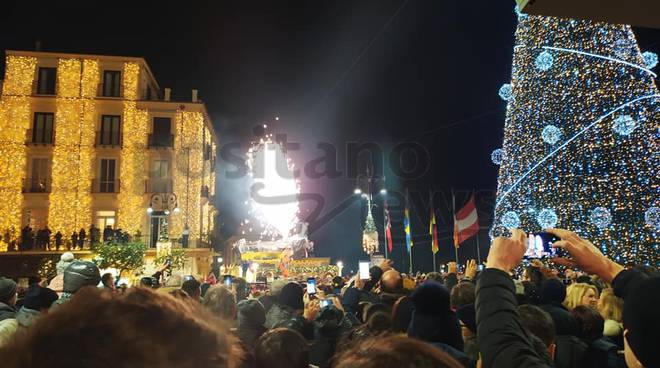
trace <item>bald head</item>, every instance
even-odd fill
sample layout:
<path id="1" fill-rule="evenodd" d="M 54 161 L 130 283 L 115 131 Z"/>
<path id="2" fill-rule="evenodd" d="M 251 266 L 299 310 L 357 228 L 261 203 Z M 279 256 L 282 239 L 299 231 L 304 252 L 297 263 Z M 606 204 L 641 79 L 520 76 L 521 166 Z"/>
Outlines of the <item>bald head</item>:
<path id="1" fill-rule="evenodd" d="M 394 269 L 384 272 L 381 278 L 381 291 L 386 292 L 397 290 L 402 288 L 403 284 L 403 280 L 400 273 Z"/>

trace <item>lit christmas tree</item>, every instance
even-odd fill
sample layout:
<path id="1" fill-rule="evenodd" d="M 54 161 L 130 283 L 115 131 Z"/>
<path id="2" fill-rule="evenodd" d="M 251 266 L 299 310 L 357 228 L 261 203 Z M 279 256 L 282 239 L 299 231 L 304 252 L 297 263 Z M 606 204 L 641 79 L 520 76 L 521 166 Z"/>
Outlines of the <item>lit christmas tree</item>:
<path id="1" fill-rule="evenodd" d="M 660 95 L 654 83 L 655 73 L 651 70 L 657 63 L 657 55 L 640 51 L 630 26 L 517 14 L 519 19 L 513 57 L 512 80 L 499 90 L 499 96 L 508 102 L 502 151 L 493 152 L 493 161 L 500 166 L 498 191 L 492 235 L 501 235 L 506 228 L 519 227 L 529 232 L 536 232 L 548 227 L 558 227 L 570 229 L 599 246 L 606 255 L 620 262 L 630 261 L 656 265 L 660 263 L 658 240 L 660 221 L 658 126 L 660 122 Z"/>

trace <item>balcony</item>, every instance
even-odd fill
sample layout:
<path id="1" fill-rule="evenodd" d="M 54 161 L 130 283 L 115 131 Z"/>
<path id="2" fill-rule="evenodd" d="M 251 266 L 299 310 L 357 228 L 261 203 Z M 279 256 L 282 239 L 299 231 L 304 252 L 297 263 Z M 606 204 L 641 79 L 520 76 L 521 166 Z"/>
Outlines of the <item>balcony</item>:
<path id="1" fill-rule="evenodd" d="M 120 179 L 112 180 L 108 180 L 92 179 L 92 186 L 91 193 L 119 193 L 120 189 Z"/>
<path id="2" fill-rule="evenodd" d="M 145 193 L 173 193 L 173 184 L 171 179 L 147 179 L 145 182 Z"/>
<path id="3" fill-rule="evenodd" d="M 122 144 L 122 135 L 118 132 L 101 132 L 97 131 L 95 135 L 95 143 L 96 147 L 107 147 L 114 148 L 118 147 L 121 148 Z"/>
<path id="4" fill-rule="evenodd" d="M 26 145 L 35 145 L 52 146 L 54 143 L 54 133 L 51 129 L 51 131 L 46 130 L 36 131 L 29 129 L 26 132 Z"/>
<path id="5" fill-rule="evenodd" d="M 158 149 L 169 149 L 173 147 L 174 139 L 174 135 L 171 134 L 167 135 L 159 134 L 157 135 L 153 134 L 149 134 L 148 139 L 148 144 L 149 148 Z"/>
<path id="6" fill-rule="evenodd" d="M 22 193 L 51 193 L 51 178 L 23 178 L 22 185 Z"/>

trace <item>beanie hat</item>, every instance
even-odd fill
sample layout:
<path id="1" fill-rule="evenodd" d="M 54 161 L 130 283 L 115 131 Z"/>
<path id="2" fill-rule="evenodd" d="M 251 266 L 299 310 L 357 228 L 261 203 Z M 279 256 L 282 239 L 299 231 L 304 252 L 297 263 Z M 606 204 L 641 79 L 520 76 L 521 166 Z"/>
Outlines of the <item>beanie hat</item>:
<path id="1" fill-rule="evenodd" d="M 547 279 L 542 283 L 541 287 L 540 296 L 542 304 L 547 304 L 552 302 L 563 303 L 566 297 L 566 286 L 560 281 L 556 279 Z"/>
<path id="2" fill-rule="evenodd" d="M 456 312 L 458 318 L 471 332 L 476 333 L 477 332 L 476 323 L 476 312 L 474 304 L 467 304 L 460 307 Z"/>
<path id="3" fill-rule="evenodd" d="M 657 306 L 660 305 L 660 277 L 652 277 L 638 283 L 627 294 L 623 310 L 623 320 L 624 328 L 628 330 L 627 340 L 632 350 L 644 367 L 660 367 L 660 355 L 657 351 L 657 343 L 660 339 L 660 316 L 657 311 Z"/>
<path id="4" fill-rule="evenodd" d="M 26 308 L 39 311 L 50 307 L 54 301 L 58 299 L 58 296 L 56 292 L 48 288 L 39 287 L 35 287 L 28 290 L 23 300 L 23 306 Z"/>
<path id="5" fill-rule="evenodd" d="M 245 324 L 256 325 L 263 325 L 266 319 L 264 306 L 258 300 L 254 299 L 247 299 L 240 301 L 237 305 L 237 311 L 238 309 L 237 317 L 239 325 Z"/>
<path id="6" fill-rule="evenodd" d="M 304 309 L 303 296 L 303 288 L 298 284 L 294 282 L 289 282 L 283 287 L 281 291 L 278 299 L 279 303 L 292 308 L 295 310 L 299 310 Z"/>
<path id="7" fill-rule="evenodd" d="M 283 287 L 288 283 L 288 281 L 284 279 L 277 279 L 270 283 L 270 295 L 272 295 L 276 297 L 279 296 L 280 292 L 281 292 Z"/>
<path id="8" fill-rule="evenodd" d="M 66 268 L 75 260 L 75 255 L 71 252 L 66 252 L 61 255 L 60 260 L 61 261 L 58 261 L 56 265 L 56 269 L 57 275 L 59 275 L 63 274 Z"/>
<path id="9" fill-rule="evenodd" d="M 63 291 L 66 293 L 74 293 L 84 286 L 95 286 L 99 284 L 101 278 L 99 269 L 93 262 L 85 261 L 74 261 L 68 266 L 64 272 L 64 280 Z"/>
<path id="10" fill-rule="evenodd" d="M 428 281 L 421 285 L 413 292 L 412 297 L 416 313 L 431 314 L 444 314 L 450 311 L 450 294 L 446 287 L 438 282 Z"/>
<path id="11" fill-rule="evenodd" d="M 0 277 L 0 302 L 4 303 L 8 303 L 13 297 L 16 293 L 17 288 L 17 284 L 10 278 Z"/>

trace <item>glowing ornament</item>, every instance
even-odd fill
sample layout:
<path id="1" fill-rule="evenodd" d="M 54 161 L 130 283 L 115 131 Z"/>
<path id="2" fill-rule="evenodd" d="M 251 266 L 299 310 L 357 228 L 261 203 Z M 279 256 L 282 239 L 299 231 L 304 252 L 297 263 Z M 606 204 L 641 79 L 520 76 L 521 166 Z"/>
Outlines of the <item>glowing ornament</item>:
<path id="1" fill-rule="evenodd" d="M 590 216 L 590 222 L 600 229 L 603 229 L 607 227 L 611 224 L 612 218 L 610 211 L 604 207 L 596 207 L 591 211 Z"/>
<path id="2" fill-rule="evenodd" d="M 647 51 L 642 54 L 642 55 L 644 62 L 648 68 L 654 68 L 658 63 L 658 55 L 655 53 Z"/>
<path id="3" fill-rule="evenodd" d="M 647 225 L 658 230 L 660 230 L 660 207 L 650 207 L 645 213 L 645 221 Z"/>
<path id="4" fill-rule="evenodd" d="M 614 53 L 617 58 L 622 59 L 624 60 L 628 58 L 632 51 L 632 48 L 630 43 L 628 39 L 620 39 L 614 42 Z"/>
<path id="5" fill-rule="evenodd" d="M 505 158 L 505 153 L 503 149 L 499 148 L 494 150 L 491 154 L 491 159 L 493 163 L 497 165 L 501 165 L 501 164 Z"/>
<path id="6" fill-rule="evenodd" d="M 518 228 L 520 225 L 520 219 L 517 213 L 513 211 L 508 211 L 502 216 L 501 221 L 502 226 L 503 226 L 508 229 Z"/>
<path id="7" fill-rule="evenodd" d="M 558 221 L 558 217 L 554 210 L 545 208 L 540 211 L 537 216 L 537 222 L 542 229 L 545 229 L 555 227 Z"/>
<path id="8" fill-rule="evenodd" d="M 624 136 L 628 136 L 635 130 L 637 126 L 637 122 L 629 115 L 623 115 L 616 118 L 612 127 L 613 131 L 620 135 Z"/>
<path id="9" fill-rule="evenodd" d="M 562 130 L 553 125 L 546 125 L 542 131 L 541 138 L 542 136 L 543 141 L 551 145 L 553 145 L 561 139 L 562 134 Z"/>
<path id="10" fill-rule="evenodd" d="M 498 93 L 501 98 L 506 101 L 509 101 L 512 97 L 512 85 L 510 84 L 503 84 L 500 88 Z"/>
<path id="11" fill-rule="evenodd" d="M 554 59 L 551 53 L 547 51 L 542 51 L 537 57 L 535 61 L 535 64 L 536 68 L 542 71 L 546 71 L 550 69 L 553 65 Z"/>

